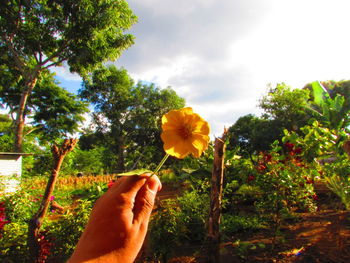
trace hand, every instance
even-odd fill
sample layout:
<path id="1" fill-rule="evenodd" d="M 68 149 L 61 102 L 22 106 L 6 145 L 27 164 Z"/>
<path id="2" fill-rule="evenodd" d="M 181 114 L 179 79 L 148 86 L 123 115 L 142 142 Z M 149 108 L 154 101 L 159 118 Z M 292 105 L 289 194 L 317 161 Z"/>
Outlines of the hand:
<path id="1" fill-rule="evenodd" d="M 88 262 L 101 262 L 105 263 L 112 262 L 120 262 L 124 263 L 133 262 L 142 246 L 148 227 L 148 225 L 157 192 L 161 189 L 161 185 L 160 181 L 156 175 L 151 176 L 146 174 L 141 176 L 123 177 L 118 180 L 102 197 L 98 199 L 93 209 L 88 223 L 78 243 L 75 251 L 67 263 Z"/>

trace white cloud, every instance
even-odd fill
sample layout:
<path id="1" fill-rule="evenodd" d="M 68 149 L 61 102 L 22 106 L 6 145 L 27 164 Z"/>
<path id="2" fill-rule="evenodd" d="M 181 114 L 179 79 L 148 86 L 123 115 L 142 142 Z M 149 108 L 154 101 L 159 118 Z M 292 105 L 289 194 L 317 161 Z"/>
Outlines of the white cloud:
<path id="1" fill-rule="evenodd" d="M 266 92 L 268 83 L 283 82 L 299 89 L 309 82 L 316 80 L 340 80 L 348 78 L 349 72 L 347 63 L 350 58 L 350 37 L 348 33 L 350 1 L 346 0 L 224 0 L 219 1 L 209 0 L 147 0 L 129 0 L 131 8 L 139 18 L 139 23 L 132 28 L 131 32 L 136 38 L 136 43 L 122 55 L 116 64 L 127 69 L 134 79 L 153 82 L 162 87 L 172 86 L 178 94 L 186 99 L 188 106 L 191 106 L 211 123 L 213 134 L 220 135 L 224 126 L 229 127 L 241 116 L 251 113 L 259 114 L 258 101 Z M 62 76 L 73 77 L 64 71 L 57 73 Z"/>

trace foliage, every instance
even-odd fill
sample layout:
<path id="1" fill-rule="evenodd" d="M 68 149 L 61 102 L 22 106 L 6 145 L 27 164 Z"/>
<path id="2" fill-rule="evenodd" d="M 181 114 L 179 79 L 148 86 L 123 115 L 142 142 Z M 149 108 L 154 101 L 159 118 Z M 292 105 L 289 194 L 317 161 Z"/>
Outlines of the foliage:
<path id="1" fill-rule="evenodd" d="M 327 89 L 319 82 L 311 83 L 313 99 L 310 103 L 309 108 L 314 116 L 327 127 L 333 129 L 341 131 L 342 130 L 347 130 L 350 123 L 350 111 L 349 107 L 345 102 L 349 103 L 349 97 L 345 97 L 339 94 L 333 94 L 333 98 Z"/>
<path id="2" fill-rule="evenodd" d="M 275 127 L 280 129 L 281 133 L 284 129 L 296 131 L 301 127 L 307 124 L 308 116 L 305 111 L 305 107 L 308 103 L 309 95 L 309 90 L 303 89 L 293 89 L 285 84 L 281 83 L 274 88 L 270 87 L 268 94 L 261 99 L 259 105 L 264 111 L 263 117 L 268 119 L 272 119 L 277 121 L 276 125 Z"/>
<path id="3" fill-rule="evenodd" d="M 69 1 L 52 1 L 48 2 L 34 1 L 29 3 L 23 2 L 4 1 L 0 16 L 1 43 L 2 53 L 7 55 L 5 62 L 11 68 L 16 68 L 23 72 L 40 67 L 60 66 L 63 61 L 67 61 L 71 71 L 82 73 L 90 71 L 95 66 L 105 60 L 115 60 L 121 52 L 132 44 L 133 36 L 123 33 L 136 22 L 136 18 L 132 13 L 125 1 Z"/>
<path id="4" fill-rule="evenodd" d="M 5 225 L 4 230 L 0 239 L 0 262 L 16 263 L 27 262 L 32 262 L 29 256 L 29 252 L 27 242 L 27 235 L 28 229 L 27 225 L 22 222 L 12 222 L 9 224 Z"/>
<path id="5" fill-rule="evenodd" d="M 350 171 L 350 166 L 348 157 L 345 154 L 340 156 L 334 161 L 329 163 L 325 163 L 323 170 L 325 174 L 324 175 L 326 182 L 328 186 L 341 200 L 347 210 L 350 210 L 350 177 L 349 179 Z"/>
<path id="6" fill-rule="evenodd" d="M 265 227 L 262 221 L 258 216 L 238 215 L 234 215 L 226 213 L 224 213 L 221 218 L 221 231 L 223 235 L 229 239 L 236 234 L 240 232 L 255 231 L 261 229 Z"/>
<path id="7" fill-rule="evenodd" d="M 349 161 L 343 150 L 344 144 L 348 143 L 349 138 L 350 110 L 349 102 L 350 100 L 348 86 L 349 82 L 340 82 L 339 84 L 330 82 L 325 85 L 319 82 L 314 82 L 305 87 L 311 91 L 312 99 L 308 108 L 313 114 L 318 121 L 314 121 L 311 125 L 305 126 L 302 130 L 305 136 L 298 136 L 295 134 L 289 134 L 289 138 L 301 145 L 305 148 L 306 157 L 310 160 L 315 157 L 323 166 L 322 172 L 330 189 L 339 196 L 347 209 L 350 209 L 350 183 L 348 176 L 350 172 L 348 163 Z"/>
<path id="8" fill-rule="evenodd" d="M 103 161 L 103 153 L 104 149 L 103 147 L 100 147 L 85 151 L 84 151 L 80 149 L 77 149 L 71 154 L 74 155 L 71 159 L 73 160 L 72 163 L 70 170 L 70 174 L 72 174 L 72 171 L 80 172 L 84 174 L 84 175 L 93 174 L 103 174 L 104 168 Z"/>
<path id="9" fill-rule="evenodd" d="M 150 224 L 150 240 L 153 253 L 155 258 L 162 258 L 163 262 L 166 262 L 166 260 L 176 248 L 178 246 L 181 244 L 181 240 L 185 239 L 185 226 L 182 222 L 181 211 L 180 207 L 177 204 L 176 200 L 172 199 L 166 199 L 162 201 L 158 210 L 152 217 Z"/>
<path id="10" fill-rule="evenodd" d="M 43 192 L 43 189 L 36 189 L 33 185 L 32 189 L 22 189 L 11 195 L 4 197 L 3 200 L 5 202 L 8 219 L 12 222 L 16 222 L 27 223 L 27 222 L 33 214 L 33 212 L 37 210 L 39 206 L 39 200 L 41 200 Z"/>
<path id="11" fill-rule="evenodd" d="M 8 152 L 12 150 L 13 145 L 12 126 L 12 121 L 8 115 L 4 114 L 0 114 L 0 151 L 3 152 Z"/>
<path id="12" fill-rule="evenodd" d="M 70 256 L 73 252 L 76 245 L 86 225 L 90 215 L 92 207 L 93 202 L 86 200 L 79 200 L 76 207 L 72 211 L 68 210 L 62 217 L 61 219 L 57 221 L 52 223 L 47 230 L 51 239 L 52 237 L 53 246 L 50 252 L 50 257 L 57 262 L 65 262 Z"/>
<path id="13" fill-rule="evenodd" d="M 20 91 L 20 98 L 17 105 L 16 116 L 16 124 L 15 151 L 22 151 L 23 131 L 26 113 L 26 103 L 37 83 L 41 72 L 47 72 L 51 66 L 61 66 L 64 62 L 68 65 L 71 72 L 76 72 L 83 76 L 102 64 L 104 61 L 117 59 L 123 51 L 133 43 L 133 36 L 123 33 L 136 22 L 136 18 L 129 8 L 126 1 L 99 1 L 83 0 L 73 1 L 69 0 L 65 1 L 54 0 L 49 2 L 45 1 L 16 2 L 6 0 L 0 12 L 0 60 L 1 64 L 0 79 L 5 79 L 0 82 L 1 91 L 6 86 Z"/>
<path id="14" fill-rule="evenodd" d="M 238 154 L 243 156 L 250 157 L 260 151 L 266 151 L 270 149 L 270 145 L 276 140 L 280 138 L 281 134 L 280 128 L 276 120 L 260 118 L 250 114 L 244 116 L 239 118 L 228 130 L 229 138 L 228 150 L 232 150 L 238 147 Z"/>
<path id="15" fill-rule="evenodd" d="M 195 191 L 191 191 L 176 199 L 166 199 L 162 201 L 158 210 L 152 217 L 150 225 L 150 238 L 152 250 L 155 258 L 160 258 L 165 262 L 168 257 L 181 245 L 191 242 L 191 244 L 198 242 L 203 242 L 205 235 L 205 224 L 209 209 L 209 201 L 208 196 L 204 196 Z"/>
<path id="16" fill-rule="evenodd" d="M 310 211 L 316 211 L 316 207 L 315 202 L 318 198 L 314 192 L 314 179 L 318 174 L 316 169 L 305 162 L 300 155 L 303 150 L 288 142 L 284 144 L 285 155 L 280 151 L 284 150 L 276 142 L 270 152 L 260 154 L 260 160 L 256 168 L 259 173 L 251 182 L 256 185 L 262 190 L 262 194 L 256 203 L 256 206 L 263 215 L 269 217 L 275 228 L 276 234 L 284 218 L 293 212 L 293 207 L 295 207 Z"/>
<path id="17" fill-rule="evenodd" d="M 132 165 L 131 170 L 138 168 L 140 163 L 150 163 L 155 160 L 160 160 L 161 147 L 160 136 L 160 117 L 171 109 L 183 107 L 184 102 L 171 88 L 163 89 L 159 89 L 152 84 L 150 85 L 139 83 L 135 85 L 133 81 L 125 69 L 117 69 L 114 65 L 107 68 L 101 68 L 93 72 L 91 79 L 84 81 L 82 89 L 79 92 L 81 97 L 91 102 L 94 106 L 95 111 L 93 115 L 93 120 L 97 130 L 96 135 L 99 135 L 101 143 L 105 146 L 109 154 L 111 161 L 108 166 L 111 170 L 120 172 L 125 170 L 125 154 L 128 155 L 133 152 L 138 151 L 140 154 L 135 163 L 130 162 Z M 156 146 L 158 150 L 153 152 L 155 156 L 150 160 L 145 160 L 143 148 L 147 146 Z M 118 163 L 112 163 L 115 159 Z"/>
<path id="18" fill-rule="evenodd" d="M 27 124 L 27 128 L 24 134 L 29 134 L 34 131 L 41 137 L 45 136 L 45 140 L 50 139 L 46 137 L 54 138 L 60 135 L 66 135 L 74 132 L 78 130 L 78 125 L 85 119 L 81 116 L 88 111 L 85 103 L 77 99 L 77 96 L 60 87 L 54 78 L 54 74 L 46 70 L 39 75 L 36 86 L 28 100 L 26 106 L 25 116 L 30 118 Z M 12 87 L 13 86 L 3 88 L 0 93 L 0 101 L 9 108 L 11 114 L 17 112 L 19 105 L 18 103 L 20 99 L 22 90 L 19 83 L 18 86 Z M 41 132 L 38 134 L 38 129 Z"/>

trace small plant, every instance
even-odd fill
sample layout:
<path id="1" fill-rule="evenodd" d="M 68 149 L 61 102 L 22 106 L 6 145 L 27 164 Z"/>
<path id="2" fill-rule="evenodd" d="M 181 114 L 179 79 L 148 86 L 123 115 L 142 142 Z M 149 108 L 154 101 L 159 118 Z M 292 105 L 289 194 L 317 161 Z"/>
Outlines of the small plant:
<path id="1" fill-rule="evenodd" d="M 330 190 L 332 190 L 341 200 L 347 210 L 350 210 L 350 180 L 348 175 L 350 174 L 350 167 L 348 158 L 344 156 L 342 159 L 340 158 L 336 161 L 332 163 L 326 164 L 324 170 L 326 174 L 325 177 L 326 182 Z"/>
<path id="2" fill-rule="evenodd" d="M 87 200 L 79 200 L 75 209 L 71 211 L 67 211 L 60 220 L 52 222 L 49 226 L 46 227 L 47 234 L 46 235 L 48 239 L 52 240 L 52 247 L 50 251 L 49 260 L 51 259 L 57 262 L 65 262 L 70 256 L 73 252 L 78 241 L 86 225 L 90 215 L 93 203 Z"/>
<path id="3" fill-rule="evenodd" d="M 27 234 L 28 230 L 27 226 L 23 223 L 12 222 L 5 225 L 2 232 L 2 236 L 0 239 L 0 261 L 3 262 L 15 263 L 20 262 L 30 262 L 29 250 L 27 243 Z"/>
<path id="4" fill-rule="evenodd" d="M 223 214 L 222 218 L 221 219 L 221 231 L 223 235 L 229 238 L 235 234 L 240 232 L 247 231 L 253 231 L 261 229 L 265 227 L 264 222 L 257 216 L 239 215 Z"/>
<path id="5" fill-rule="evenodd" d="M 150 239 L 154 258 L 163 260 L 161 262 L 167 262 L 167 260 L 176 250 L 179 246 L 188 243 L 202 243 L 206 235 L 206 229 L 205 224 L 209 208 L 209 200 L 208 196 L 200 194 L 196 191 L 192 191 L 190 192 L 185 192 L 184 195 L 175 199 L 166 199 L 161 202 L 160 206 L 152 218 L 150 226 Z"/>
<path id="6" fill-rule="evenodd" d="M 278 142 L 275 142 L 271 151 L 267 153 L 262 153 L 258 164 L 256 168 L 259 173 L 253 181 L 255 185 L 259 186 L 263 193 L 256 203 L 256 207 L 260 213 L 270 219 L 274 229 L 275 236 L 273 242 L 285 217 L 290 215 L 293 211 L 294 207 L 305 209 L 309 211 L 316 211 L 316 207 L 315 202 L 317 198 L 314 191 L 313 180 L 317 171 L 307 165 L 301 157 L 302 149 L 297 147 L 293 143 L 286 142 L 283 148 L 279 146 Z"/>

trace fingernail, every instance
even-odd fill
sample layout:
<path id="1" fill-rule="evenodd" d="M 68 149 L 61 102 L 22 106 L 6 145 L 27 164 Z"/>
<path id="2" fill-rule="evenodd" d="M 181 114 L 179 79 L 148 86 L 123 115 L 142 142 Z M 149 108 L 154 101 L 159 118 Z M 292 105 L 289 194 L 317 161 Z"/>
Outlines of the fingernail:
<path id="1" fill-rule="evenodd" d="M 147 187 L 149 191 L 155 194 L 160 190 L 160 183 L 158 179 L 154 177 L 154 178 L 152 177 L 147 180 Z"/>

